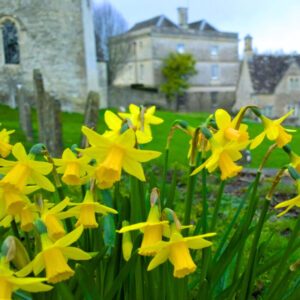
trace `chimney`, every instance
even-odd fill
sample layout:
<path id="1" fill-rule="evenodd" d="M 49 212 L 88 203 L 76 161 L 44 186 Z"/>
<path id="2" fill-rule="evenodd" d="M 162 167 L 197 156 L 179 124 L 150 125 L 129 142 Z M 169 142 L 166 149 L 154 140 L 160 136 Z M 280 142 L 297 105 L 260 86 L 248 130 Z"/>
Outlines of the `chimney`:
<path id="1" fill-rule="evenodd" d="M 182 29 L 187 29 L 188 27 L 188 8 L 184 7 L 179 7 L 178 10 L 178 19 L 180 27 L 184 28 Z"/>
<path id="2" fill-rule="evenodd" d="M 244 40 L 245 41 L 244 58 L 245 59 L 251 58 L 253 57 L 252 44 L 252 37 L 249 35 L 247 35 Z"/>

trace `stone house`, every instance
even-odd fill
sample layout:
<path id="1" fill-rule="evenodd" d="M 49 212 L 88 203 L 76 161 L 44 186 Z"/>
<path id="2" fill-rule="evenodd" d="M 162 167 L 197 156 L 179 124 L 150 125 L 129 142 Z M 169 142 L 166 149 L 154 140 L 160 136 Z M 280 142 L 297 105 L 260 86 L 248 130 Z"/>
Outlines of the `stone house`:
<path id="1" fill-rule="evenodd" d="M 28 98 L 32 98 L 34 90 L 33 81 L 33 69 L 40 69 L 44 79 L 45 89 L 60 100 L 64 110 L 77 111 L 82 111 L 87 94 L 91 90 L 98 91 L 105 86 L 98 75 L 106 76 L 105 65 L 97 63 L 94 28 L 92 13 L 92 5 L 90 0 L 1 0 L 0 7 L 0 102 L 13 105 L 16 86 L 22 87 Z M 102 106 L 107 104 L 101 100 Z"/>
<path id="2" fill-rule="evenodd" d="M 265 115 L 271 118 L 279 117 L 293 109 L 294 111 L 292 115 L 297 122 L 299 122 L 300 108 L 300 55 L 279 55 L 253 54 L 252 47 L 252 38 L 249 36 L 245 36 L 245 43 L 244 58 L 241 67 L 241 72 L 237 88 L 236 103 L 233 110 L 237 110 L 248 104 L 255 104 L 261 106 Z"/>
<path id="3" fill-rule="evenodd" d="M 120 60 L 118 71 L 113 82 L 113 86 L 124 87 L 133 84 L 141 84 L 145 86 L 158 88 L 160 84 L 164 81 L 161 71 L 163 64 L 163 60 L 167 58 L 171 52 L 187 53 L 191 53 L 196 61 L 196 69 L 198 73 L 190 79 L 191 86 L 186 95 L 184 105 L 186 110 L 200 110 L 211 111 L 218 107 L 223 107 L 230 110 L 235 100 L 236 85 L 238 80 L 239 69 L 238 48 L 238 37 L 237 33 L 225 32 L 220 31 L 204 20 L 188 23 L 187 8 L 178 8 L 179 24 L 176 24 L 163 15 L 135 24 L 128 32 L 110 39 L 110 52 L 114 53 L 118 52 L 123 54 L 123 61 Z"/>

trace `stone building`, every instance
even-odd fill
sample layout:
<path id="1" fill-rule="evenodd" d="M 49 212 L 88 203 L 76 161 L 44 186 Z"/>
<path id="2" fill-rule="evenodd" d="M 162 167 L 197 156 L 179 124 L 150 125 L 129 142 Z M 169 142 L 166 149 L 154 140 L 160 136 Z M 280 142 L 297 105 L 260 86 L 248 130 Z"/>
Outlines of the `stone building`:
<path id="1" fill-rule="evenodd" d="M 105 80 L 105 73 L 103 63 L 97 63 L 95 45 L 95 38 L 92 14 L 92 5 L 90 0 L 0 0 L 0 7 L 0 58 L 0 102 L 4 103 L 13 104 L 16 86 L 22 86 L 25 93 L 31 98 L 34 90 L 33 83 L 33 69 L 40 69 L 44 79 L 45 89 L 61 101 L 63 109 L 73 111 L 81 111 L 87 95 L 90 90 L 99 91 L 99 87 L 106 88 L 99 77 L 99 73 L 103 75 Z M 102 98 L 101 104 L 105 105 Z"/>
<path id="2" fill-rule="evenodd" d="M 235 111 L 248 104 L 255 104 L 261 106 L 265 115 L 273 118 L 281 116 L 289 111 L 293 109 L 294 111 L 292 115 L 299 124 L 300 106 L 300 55 L 279 55 L 253 54 L 252 47 L 252 38 L 246 35 L 245 42 L 244 59 L 242 63 L 240 76 L 237 88 L 236 102 L 234 107 Z"/>
<path id="3" fill-rule="evenodd" d="M 196 61 L 196 68 L 198 73 L 190 79 L 191 86 L 187 93 L 184 103 L 186 110 L 202 110 L 211 111 L 218 107 L 223 107 L 230 110 L 235 100 L 235 94 L 239 71 L 238 48 L 238 37 L 237 33 L 225 32 L 220 31 L 204 20 L 188 23 L 187 8 L 178 8 L 179 24 L 176 24 L 163 15 L 135 24 L 127 33 L 114 37 L 110 41 L 110 50 L 113 54 L 118 52 L 123 54 L 123 61 L 120 62 L 116 76 L 113 82 L 114 86 L 120 87 L 135 84 L 143 84 L 144 86 L 157 87 L 164 81 L 161 71 L 164 59 L 168 58 L 170 52 L 191 53 Z"/>

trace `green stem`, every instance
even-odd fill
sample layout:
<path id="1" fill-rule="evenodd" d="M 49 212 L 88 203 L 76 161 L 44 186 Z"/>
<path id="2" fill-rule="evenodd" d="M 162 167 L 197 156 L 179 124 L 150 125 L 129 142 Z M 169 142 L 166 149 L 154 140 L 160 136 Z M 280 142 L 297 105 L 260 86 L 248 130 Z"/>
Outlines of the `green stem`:
<path id="1" fill-rule="evenodd" d="M 255 233 L 251 248 L 247 266 L 246 268 L 245 275 L 243 278 L 242 287 L 240 297 L 240 299 L 247 299 L 251 296 L 251 292 L 252 288 L 254 272 L 253 273 L 255 257 L 257 252 L 257 247 L 263 226 L 266 219 L 266 217 L 270 203 L 270 199 L 265 199 L 258 223 Z"/>
<path id="2" fill-rule="evenodd" d="M 166 207 L 165 206 L 165 196 L 166 184 L 167 176 L 168 164 L 169 150 L 167 147 L 165 150 L 165 155 L 164 164 L 163 173 L 162 184 L 160 196 L 161 200 L 162 208 Z"/>
<path id="3" fill-rule="evenodd" d="M 219 188 L 217 195 L 217 200 L 216 198 L 215 206 L 212 219 L 210 228 L 210 232 L 213 232 L 215 228 L 217 222 L 218 214 L 220 206 L 223 193 L 226 180 L 222 180 L 220 185 Z"/>
<path id="4" fill-rule="evenodd" d="M 15 221 L 15 220 L 14 218 L 11 222 L 12 229 L 14 233 L 14 234 L 20 241 L 20 236 L 18 230 L 17 225 Z"/>
<path id="5" fill-rule="evenodd" d="M 24 232 L 26 246 L 29 256 L 31 260 L 33 259 L 33 255 L 30 243 L 28 232 Z"/>
<path id="6" fill-rule="evenodd" d="M 192 176 L 189 175 L 193 172 L 193 171 L 195 168 L 195 166 L 190 166 L 189 171 L 188 183 L 187 185 L 186 202 L 184 218 L 183 224 L 185 225 L 189 225 L 190 224 L 191 210 L 192 204 L 194 197 L 195 187 L 196 179 L 196 175 Z M 183 234 L 185 237 L 188 233 L 188 229 L 184 229 L 186 230 L 183 230 Z"/>
<path id="7" fill-rule="evenodd" d="M 146 221 L 147 216 L 146 215 L 145 195 L 144 187 L 144 183 L 139 180 L 135 180 L 137 181 L 137 187 L 139 196 L 140 204 L 141 212 L 140 210 L 142 221 Z"/>
<path id="8" fill-rule="evenodd" d="M 136 186 L 136 178 L 135 178 L 132 176 L 131 175 L 130 182 L 131 186 L 130 211 L 130 218 L 131 224 L 137 223 L 138 221 L 138 211 L 140 211 L 140 201 L 137 201 L 138 193 L 137 195 Z"/>
<path id="9" fill-rule="evenodd" d="M 204 167 L 201 173 L 202 181 L 202 204 L 203 208 L 202 223 L 202 230 L 203 234 L 207 233 L 207 209 L 208 211 L 207 202 L 207 172 L 205 168 Z"/>
<path id="10" fill-rule="evenodd" d="M 173 209 L 173 204 L 175 199 L 176 185 L 177 181 L 177 177 L 178 171 L 176 166 L 175 165 L 173 172 L 172 180 L 171 184 L 170 191 L 167 198 L 166 207 L 169 208 Z"/>
<path id="11" fill-rule="evenodd" d="M 280 260 L 279 264 L 271 282 L 270 287 L 271 287 L 270 292 L 267 299 L 272 299 L 272 297 L 275 293 L 277 287 L 280 281 L 280 278 L 288 260 L 291 253 L 292 253 L 293 249 L 293 245 L 298 235 L 298 233 L 300 229 L 300 218 L 298 217 L 293 231 L 292 232 L 290 238 L 283 254 Z"/>

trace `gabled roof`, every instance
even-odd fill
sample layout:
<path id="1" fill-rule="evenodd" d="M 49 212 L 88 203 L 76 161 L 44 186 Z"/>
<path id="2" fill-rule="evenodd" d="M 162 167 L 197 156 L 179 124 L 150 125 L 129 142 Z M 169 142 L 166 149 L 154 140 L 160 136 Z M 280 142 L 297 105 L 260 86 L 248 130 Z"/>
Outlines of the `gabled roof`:
<path id="1" fill-rule="evenodd" d="M 169 27 L 178 28 L 178 26 L 166 17 L 164 15 L 160 15 L 150 19 L 137 23 L 129 30 L 132 31 L 133 31 L 142 29 L 155 26 L 158 27 Z"/>
<path id="2" fill-rule="evenodd" d="M 248 59 L 248 64 L 250 72 L 251 79 L 254 91 L 258 93 L 273 93 L 277 85 L 284 75 L 292 63 L 295 62 L 300 66 L 300 55 L 254 55 L 253 57 Z"/>
<path id="3" fill-rule="evenodd" d="M 210 24 L 205 20 L 201 20 L 188 24 L 189 28 L 202 31 L 218 31 L 217 29 Z"/>

